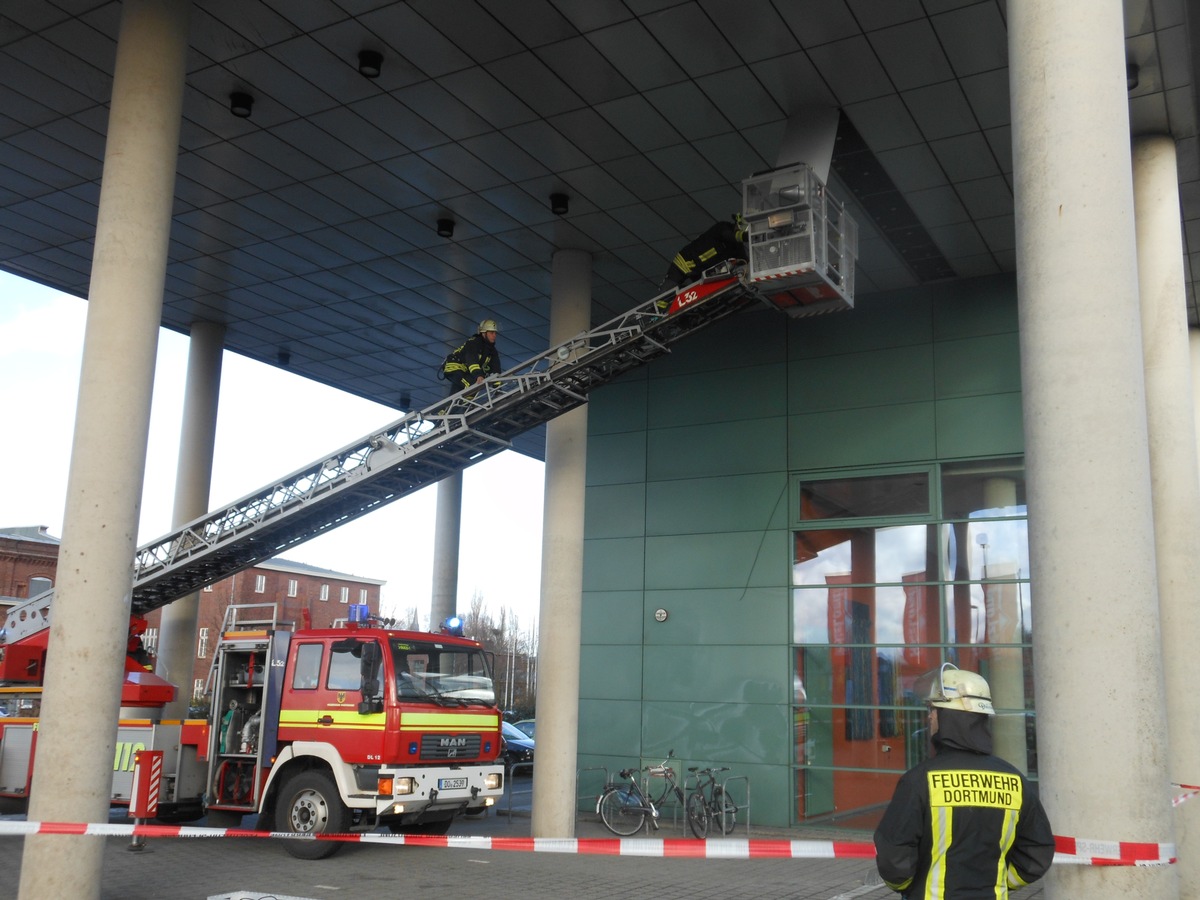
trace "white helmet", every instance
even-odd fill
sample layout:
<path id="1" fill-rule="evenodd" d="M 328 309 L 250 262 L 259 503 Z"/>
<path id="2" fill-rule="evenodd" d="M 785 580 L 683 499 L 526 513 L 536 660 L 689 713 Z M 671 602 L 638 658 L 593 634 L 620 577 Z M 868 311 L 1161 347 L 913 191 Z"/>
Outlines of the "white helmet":
<path id="1" fill-rule="evenodd" d="M 928 685 L 921 693 L 924 700 L 933 707 L 958 710 L 991 716 L 995 714 L 987 681 L 977 673 L 959 669 L 951 663 L 944 663 L 940 668 L 923 676 L 922 681 L 928 678 Z"/>
<path id="2" fill-rule="evenodd" d="M 478 330 L 479 333 L 492 332 L 497 332 L 499 330 L 495 321 L 490 319 L 486 319 L 480 322 Z"/>

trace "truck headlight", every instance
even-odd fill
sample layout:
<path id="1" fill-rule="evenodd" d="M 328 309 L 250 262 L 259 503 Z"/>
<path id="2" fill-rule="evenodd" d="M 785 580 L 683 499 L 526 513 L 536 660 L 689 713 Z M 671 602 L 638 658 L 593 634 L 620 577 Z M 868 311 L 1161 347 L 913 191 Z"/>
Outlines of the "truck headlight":
<path id="1" fill-rule="evenodd" d="M 503 777 L 502 773 L 491 773 L 485 776 L 485 788 L 488 790 L 497 790 L 501 789 L 503 782 Z"/>
<path id="2" fill-rule="evenodd" d="M 414 793 L 415 787 L 415 780 L 411 777 L 399 777 L 395 779 L 395 796 L 408 795 Z"/>

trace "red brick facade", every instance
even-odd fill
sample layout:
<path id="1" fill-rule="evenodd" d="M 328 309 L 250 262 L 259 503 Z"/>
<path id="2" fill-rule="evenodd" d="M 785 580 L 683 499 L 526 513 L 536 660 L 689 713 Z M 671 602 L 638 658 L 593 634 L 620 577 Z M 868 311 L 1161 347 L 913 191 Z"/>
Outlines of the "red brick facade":
<path id="1" fill-rule="evenodd" d="M 59 540 L 48 534 L 44 526 L 26 528 L 0 528 L 0 597 L 23 600 L 30 597 L 30 583 L 34 582 L 33 595 L 53 586 L 56 575 Z M 49 584 L 40 584 L 34 579 L 46 579 Z"/>

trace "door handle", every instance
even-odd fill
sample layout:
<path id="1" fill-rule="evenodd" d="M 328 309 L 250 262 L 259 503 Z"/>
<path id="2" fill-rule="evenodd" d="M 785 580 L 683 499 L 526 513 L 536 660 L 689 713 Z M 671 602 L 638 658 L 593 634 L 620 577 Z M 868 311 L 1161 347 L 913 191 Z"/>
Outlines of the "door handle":
<path id="1" fill-rule="evenodd" d="M 322 725 L 332 725 L 334 721 L 332 715 L 325 715 L 318 718 L 317 724 Z"/>

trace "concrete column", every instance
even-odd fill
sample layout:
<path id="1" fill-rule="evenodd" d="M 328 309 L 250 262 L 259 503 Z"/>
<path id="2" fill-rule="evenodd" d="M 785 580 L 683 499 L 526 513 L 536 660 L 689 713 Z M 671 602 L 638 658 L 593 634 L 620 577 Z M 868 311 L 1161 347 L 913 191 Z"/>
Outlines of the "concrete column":
<path id="1" fill-rule="evenodd" d="M 201 320 L 192 324 L 173 512 L 173 527 L 179 528 L 208 512 L 215 441 L 225 326 Z M 192 694 L 196 647 L 196 630 L 201 593 L 195 592 L 163 608 L 161 617 L 156 673 L 177 686 L 176 700 L 162 708 L 163 719 L 186 718 Z"/>
<path id="2" fill-rule="evenodd" d="M 184 0 L 126 0 L 122 9 L 95 241 L 79 392 L 38 743 L 28 818 L 47 821 L 107 822 L 129 614 L 131 576 L 147 447 L 151 394 L 163 292 L 179 138 L 190 4 Z M 51 897 L 100 898 L 103 842 L 86 836 L 35 835 L 25 839 L 18 896 L 27 900 Z"/>
<path id="3" fill-rule="evenodd" d="M 438 482 L 433 555 L 433 569 L 430 630 L 437 631 L 439 624 L 457 613 L 458 570 L 459 566 L 461 526 L 461 505 L 464 473 L 460 470 Z"/>
<path id="4" fill-rule="evenodd" d="M 1191 366 L 1191 378 L 1193 398 L 1193 414 L 1196 431 L 1196 439 L 1198 456 L 1200 456 L 1200 330 L 1189 328 L 1188 337 Z"/>
<path id="5" fill-rule="evenodd" d="M 1200 495 L 1185 295 L 1176 150 L 1173 138 L 1159 135 L 1137 138 L 1133 145 L 1133 176 L 1146 398 L 1157 554 L 1158 589 L 1170 746 L 1167 771 L 1175 784 L 1200 784 L 1200 761 L 1195 753 L 1200 744 L 1200 656 L 1200 605 L 1195 602 L 1195 590 L 1200 581 L 1200 560 L 1195 551 L 1195 540 L 1200 531 Z M 1192 801 L 1175 808 L 1175 822 L 1181 897 L 1200 900 L 1200 805 Z"/>
<path id="6" fill-rule="evenodd" d="M 537 746 L 538 762 L 534 775 L 531 833 L 537 837 L 570 837 L 574 835 L 577 758 L 585 482 L 587 433 L 587 409 L 586 404 L 551 421 L 547 425 L 537 691 L 538 723 Z M 557 251 L 553 257 L 550 336 L 551 347 L 590 328 L 591 290 L 591 257 L 587 252 L 567 249 Z"/>
<path id="7" fill-rule="evenodd" d="M 1018 293 L 1031 565 L 1034 592 L 1033 623 L 1041 792 L 1056 834 L 1117 841 L 1172 842 L 1173 836 L 1168 798 L 1167 746 L 1140 322 L 1121 0 L 1010 0 L 1008 5 Z M 1046 898 L 1165 898 L 1178 896 L 1177 868 L 1058 866 L 1047 877 Z"/>

